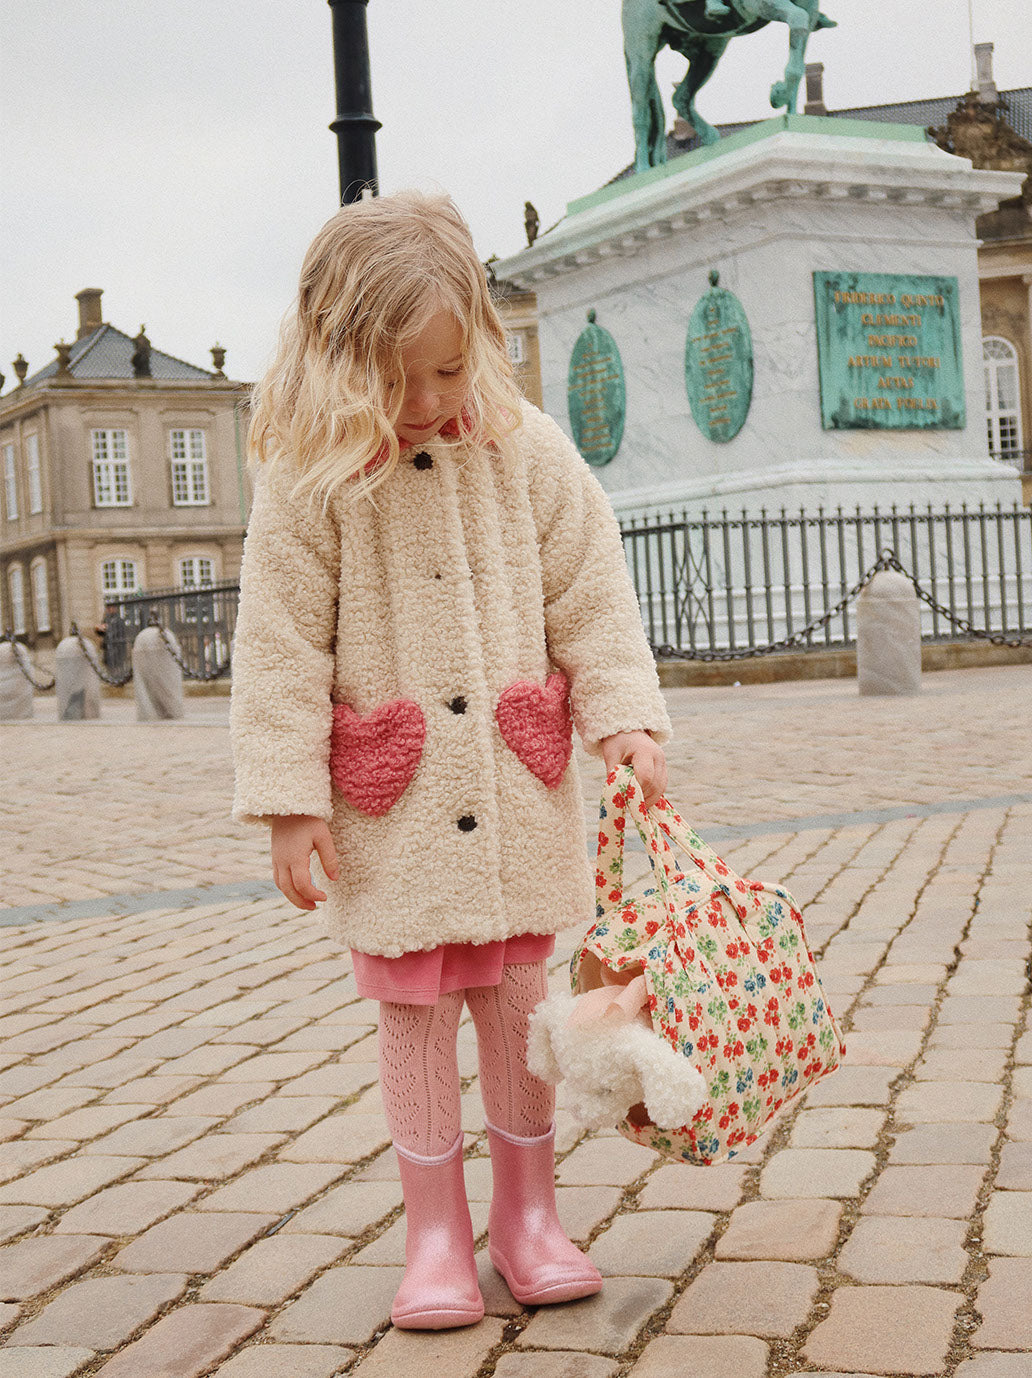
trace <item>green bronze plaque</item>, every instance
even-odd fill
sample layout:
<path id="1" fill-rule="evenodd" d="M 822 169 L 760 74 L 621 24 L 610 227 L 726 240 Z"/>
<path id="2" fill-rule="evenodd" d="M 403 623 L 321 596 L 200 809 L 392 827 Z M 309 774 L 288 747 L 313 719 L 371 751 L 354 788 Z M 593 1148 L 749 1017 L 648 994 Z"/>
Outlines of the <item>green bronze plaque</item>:
<path id="1" fill-rule="evenodd" d="M 729 442 L 742 428 L 750 408 L 754 371 L 751 334 L 743 306 L 731 292 L 719 287 L 719 272 L 709 273 L 710 289 L 697 303 L 690 317 L 685 356 L 685 382 L 693 418 L 701 431 L 713 442 Z"/>
<path id="2" fill-rule="evenodd" d="M 612 335 L 596 323 L 596 312 L 590 309 L 587 314 L 588 324 L 577 339 L 570 360 L 568 376 L 568 409 L 575 443 L 583 458 L 591 465 L 602 466 L 611 461 L 620 447 L 626 415 L 626 389 L 622 364 L 618 348 Z"/>
<path id="3" fill-rule="evenodd" d="M 957 278 L 877 273 L 814 272 L 814 283 L 822 423 L 825 429 L 936 428 L 963 429 L 966 419 Z"/>

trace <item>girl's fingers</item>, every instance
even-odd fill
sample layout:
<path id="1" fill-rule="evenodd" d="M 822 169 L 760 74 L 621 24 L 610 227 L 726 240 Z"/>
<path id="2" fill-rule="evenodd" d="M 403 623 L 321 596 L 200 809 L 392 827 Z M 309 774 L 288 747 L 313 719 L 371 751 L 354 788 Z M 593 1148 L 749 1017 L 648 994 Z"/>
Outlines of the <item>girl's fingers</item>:
<path id="1" fill-rule="evenodd" d="M 338 864 L 335 850 L 329 830 L 325 829 L 316 836 L 314 845 L 321 865 L 327 877 L 331 880 L 336 880 L 338 876 Z"/>

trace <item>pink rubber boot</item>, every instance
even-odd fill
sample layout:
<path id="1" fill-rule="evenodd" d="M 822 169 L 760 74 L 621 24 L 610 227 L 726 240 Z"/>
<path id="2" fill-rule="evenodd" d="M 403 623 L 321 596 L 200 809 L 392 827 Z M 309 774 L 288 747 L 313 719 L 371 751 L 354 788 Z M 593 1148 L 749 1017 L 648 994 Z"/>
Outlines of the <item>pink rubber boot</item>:
<path id="1" fill-rule="evenodd" d="M 550 1304 L 584 1297 L 601 1291 L 602 1277 L 586 1256 L 568 1239 L 559 1221 L 556 1208 L 554 1177 L 554 1126 L 540 1136 L 524 1139 L 487 1125 L 494 1184 L 489 1217 L 489 1253 L 492 1263 L 505 1279 L 514 1298 L 522 1304 Z"/>
<path id="2" fill-rule="evenodd" d="M 392 1305 L 391 1320 L 397 1328 L 436 1330 L 476 1324 L 484 1317 L 484 1305 L 478 1283 L 472 1227 L 465 1189 L 461 1133 L 450 1151 L 433 1157 L 418 1156 L 396 1144 L 407 1222 L 405 1275 Z"/>

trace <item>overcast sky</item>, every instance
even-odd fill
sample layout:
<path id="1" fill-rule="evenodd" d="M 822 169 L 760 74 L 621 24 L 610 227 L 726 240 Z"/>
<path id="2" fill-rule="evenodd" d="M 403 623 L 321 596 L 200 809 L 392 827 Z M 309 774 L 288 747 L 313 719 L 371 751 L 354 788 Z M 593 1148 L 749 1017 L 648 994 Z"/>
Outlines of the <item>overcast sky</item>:
<path id="1" fill-rule="evenodd" d="M 155 347 L 210 368 L 209 346 L 217 339 L 227 348 L 227 373 L 250 382 L 267 363 L 279 319 L 291 301 L 304 248 L 338 202 L 337 178 L 330 9 L 319 0 L 0 0 L 0 129 L 3 187 L 0 209 L 0 368 L 14 384 L 10 361 L 21 350 L 33 371 L 52 359 L 54 341 L 75 338 L 77 289 L 102 287 L 104 319 L 133 335 L 143 322 Z M 480 256 L 512 254 L 523 245 L 523 202 L 535 202 L 544 228 L 561 218 L 567 202 L 602 185 L 634 157 L 617 0 L 436 0 L 369 0 L 374 112 L 384 125 L 376 141 L 382 190 L 433 186 L 450 191 L 471 223 Z M 813 36 L 807 58 L 825 63 L 825 100 L 831 109 L 959 93 L 970 86 L 968 0 L 826 0 L 840 27 Z M 698 104 L 711 123 L 768 117 L 767 90 L 785 61 L 786 30 L 771 26 L 734 43 Z M 1032 84 L 1027 28 L 1028 0 L 973 0 L 975 40 L 995 42 L 995 75 L 1000 88 Z M 684 60 L 666 52 L 657 69 L 671 122 L 670 92 L 684 72 Z"/>

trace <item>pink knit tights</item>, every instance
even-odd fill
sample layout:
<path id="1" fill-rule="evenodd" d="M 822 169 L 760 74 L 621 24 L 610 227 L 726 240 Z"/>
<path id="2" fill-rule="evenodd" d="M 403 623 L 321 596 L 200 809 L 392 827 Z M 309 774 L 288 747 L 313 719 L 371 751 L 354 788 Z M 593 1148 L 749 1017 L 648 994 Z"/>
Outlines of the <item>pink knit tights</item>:
<path id="1" fill-rule="evenodd" d="M 500 984 L 444 994 L 432 1007 L 381 1001 L 379 1031 L 380 1082 L 385 1114 L 395 1144 L 424 1157 L 447 1153 L 460 1133 L 460 1091 L 455 1038 L 465 997 L 477 1031 L 481 1092 L 488 1121 L 495 1127 L 525 1138 L 543 1134 L 551 1125 L 554 1109 L 554 1089 L 531 1074 L 526 1065 L 528 1015 L 548 991 L 544 962 L 513 964 L 504 967 Z"/>

